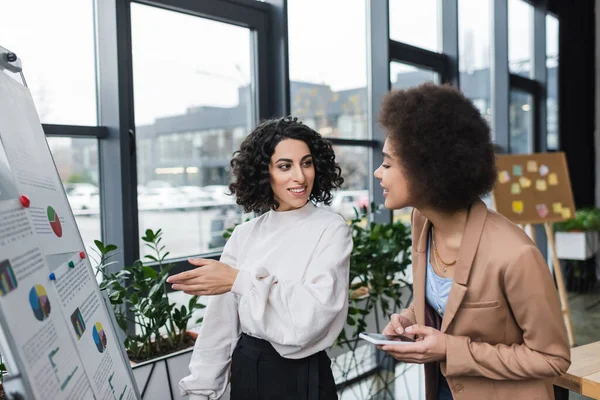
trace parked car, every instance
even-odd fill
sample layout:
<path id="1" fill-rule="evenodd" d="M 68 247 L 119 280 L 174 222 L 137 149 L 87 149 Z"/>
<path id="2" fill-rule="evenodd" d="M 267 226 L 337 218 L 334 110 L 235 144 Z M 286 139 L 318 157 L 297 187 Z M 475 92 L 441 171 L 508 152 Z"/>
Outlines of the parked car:
<path id="1" fill-rule="evenodd" d="M 99 192 L 98 186 L 87 183 L 77 183 L 73 184 L 69 184 L 65 185 L 65 190 L 69 204 L 74 213 L 85 211 L 99 211 L 100 207 Z"/>

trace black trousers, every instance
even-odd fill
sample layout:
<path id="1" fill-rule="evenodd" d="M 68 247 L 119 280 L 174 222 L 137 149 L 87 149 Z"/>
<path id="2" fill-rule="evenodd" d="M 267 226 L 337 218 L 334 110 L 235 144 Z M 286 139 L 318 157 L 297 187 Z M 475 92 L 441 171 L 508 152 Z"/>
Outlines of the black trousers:
<path id="1" fill-rule="evenodd" d="M 294 360 L 281 357 L 269 342 L 242 334 L 232 356 L 231 373 L 231 400 L 338 400 L 331 367 L 331 361 L 324 350 L 306 358 Z"/>

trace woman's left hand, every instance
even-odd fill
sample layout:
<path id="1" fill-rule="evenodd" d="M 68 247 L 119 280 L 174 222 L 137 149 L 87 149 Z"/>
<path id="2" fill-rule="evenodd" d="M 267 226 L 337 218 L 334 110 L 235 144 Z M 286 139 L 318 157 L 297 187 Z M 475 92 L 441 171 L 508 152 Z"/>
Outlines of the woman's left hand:
<path id="1" fill-rule="evenodd" d="M 230 292 L 239 271 L 224 263 L 214 260 L 197 258 L 187 260 L 193 265 L 199 267 L 197 268 L 168 277 L 167 282 L 172 284 L 173 290 L 180 290 L 188 294 L 200 296 L 203 295 L 217 295 Z"/>
<path id="2" fill-rule="evenodd" d="M 419 364 L 438 361 L 442 361 L 446 359 L 446 345 L 445 334 L 438 330 L 430 327 L 418 325 L 413 325 L 405 329 L 406 334 L 414 334 L 417 338 L 415 342 L 406 344 L 396 345 L 384 345 L 379 348 L 387 352 L 395 359 L 409 363 L 414 363 Z"/>

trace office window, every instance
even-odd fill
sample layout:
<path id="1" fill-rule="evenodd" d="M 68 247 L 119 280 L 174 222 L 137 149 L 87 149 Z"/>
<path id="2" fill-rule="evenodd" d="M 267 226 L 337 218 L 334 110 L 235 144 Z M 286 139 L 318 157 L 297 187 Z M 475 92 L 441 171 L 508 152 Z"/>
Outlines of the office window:
<path id="1" fill-rule="evenodd" d="M 533 6 L 522 0 L 508 0 L 508 23 L 509 53 L 509 72 L 530 78 L 532 69 L 531 69 L 533 33 L 532 29 L 533 25 Z"/>
<path id="2" fill-rule="evenodd" d="M 324 136 L 363 139 L 368 137 L 367 120 L 367 110 L 366 7 L 365 0 L 341 1 L 301 0 L 289 0 L 288 7 L 290 88 L 291 113 Z M 351 129 L 345 124 L 345 120 L 352 120 Z M 335 15 L 339 15 L 342 10 L 344 18 L 331 18 Z M 313 28 L 307 29 L 307 20 Z M 340 119 L 343 126 L 339 127 Z"/>
<path id="3" fill-rule="evenodd" d="M 369 184 L 373 171 L 371 171 L 369 160 L 369 148 L 354 146 L 334 146 L 334 150 L 336 155 L 336 161 L 342 169 L 342 175 L 344 179 L 344 183 L 340 189 L 335 193 L 331 206 L 332 210 L 338 213 L 348 220 L 355 218 L 355 208 L 360 212 L 363 206 L 369 207 L 370 202 L 369 189 Z"/>
<path id="4" fill-rule="evenodd" d="M 533 108 L 533 99 L 531 95 L 525 92 L 515 90 L 511 90 L 510 94 L 509 115 L 510 133 L 509 142 L 510 154 L 527 154 L 533 152 L 533 119 L 534 115 Z"/>
<path id="5" fill-rule="evenodd" d="M 94 240 L 101 240 L 101 220 L 100 195 L 98 157 L 98 140 L 94 138 L 47 137 L 47 141 L 55 164 L 62 182 L 84 244 L 89 254 L 94 244 Z"/>
<path id="6" fill-rule="evenodd" d="M 253 60 L 253 33 L 247 28 L 139 4 L 132 3 L 132 43 L 137 151 L 139 228 L 141 235 L 147 229 L 163 229 L 163 242 L 173 258 L 221 250 L 224 244 L 223 231 L 243 219 L 241 210 L 229 194 L 228 185 L 231 181 L 230 160 L 234 152 L 256 123 L 255 82 Z M 140 250 L 142 258 L 148 249 L 141 244 Z M 199 40 L 202 38 L 217 38 L 220 40 Z"/>
<path id="7" fill-rule="evenodd" d="M 491 123 L 492 112 L 491 105 L 490 46 L 490 2 L 478 0 L 459 0 L 458 4 L 459 52 L 459 69 L 461 90 L 472 100 L 486 120 Z"/>
<path id="8" fill-rule="evenodd" d="M 0 14 L 2 18 L 0 25 L 0 45 L 16 53 L 23 63 L 23 72 L 34 99 L 42 123 L 81 125 L 97 125 L 97 110 L 95 65 L 94 0 L 59 0 L 49 1 L 21 0 L 0 2 Z"/>
<path id="9" fill-rule="evenodd" d="M 390 39 L 418 47 L 437 52 L 441 51 L 441 40 L 440 36 L 441 16 L 441 11 L 439 7 L 440 2 L 436 0 L 422 0 L 418 1 L 408 0 L 389 0 L 389 19 Z"/>
<path id="10" fill-rule="evenodd" d="M 558 66 L 559 58 L 558 45 L 559 23 L 557 18 L 548 14 L 546 17 L 546 56 L 547 78 L 547 144 L 548 150 L 559 150 L 558 132 L 559 114 L 558 89 Z"/>
<path id="11" fill-rule="evenodd" d="M 418 85 L 427 82 L 440 83 L 439 74 L 433 71 L 427 69 L 415 67 L 414 66 L 398 62 L 390 62 L 390 80 L 392 89 L 404 89 Z"/>

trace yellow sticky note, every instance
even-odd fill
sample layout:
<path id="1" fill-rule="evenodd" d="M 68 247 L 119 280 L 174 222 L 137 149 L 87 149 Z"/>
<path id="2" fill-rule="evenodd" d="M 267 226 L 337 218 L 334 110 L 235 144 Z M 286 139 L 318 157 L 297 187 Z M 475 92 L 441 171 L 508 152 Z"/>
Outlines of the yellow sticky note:
<path id="1" fill-rule="evenodd" d="M 560 202 L 555 202 L 552 204 L 552 208 L 554 213 L 558 213 L 562 214 L 562 203 Z"/>
<path id="2" fill-rule="evenodd" d="M 511 188 L 511 194 L 516 195 L 520 194 L 521 192 L 521 186 L 518 184 L 520 183 L 512 183 Z"/>
<path id="3" fill-rule="evenodd" d="M 531 185 L 531 180 L 525 177 L 521 177 L 519 180 L 521 187 L 525 189 L 530 187 Z"/>
<path id="4" fill-rule="evenodd" d="M 536 180 L 536 190 L 541 191 L 546 191 L 547 189 L 547 184 L 545 180 Z"/>
<path id="5" fill-rule="evenodd" d="M 512 204 L 512 209 L 514 213 L 521 214 L 523 211 L 523 206 L 524 208 L 523 201 L 513 201 Z"/>
<path id="6" fill-rule="evenodd" d="M 561 212 L 562 212 L 562 217 L 565 219 L 570 219 L 572 216 L 571 210 L 568 208 L 563 208 Z"/>
<path id="7" fill-rule="evenodd" d="M 527 171 L 530 172 L 537 172 L 538 167 L 537 166 L 537 162 L 535 161 L 528 161 L 527 164 Z"/>
<path id="8" fill-rule="evenodd" d="M 498 173 L 498 179 L 499 183 L 503 184 L 509 181 L 510 181 L 510 176 L 508 172 L 509 171 L 503 170 Z"/>
<path id="9" fill-rule="evenodd" d="M 558 185 L 558 178 L 556 173 L 550 173 L 548 176 L 548 184 L 552 186 L 554 186 Z"/>

